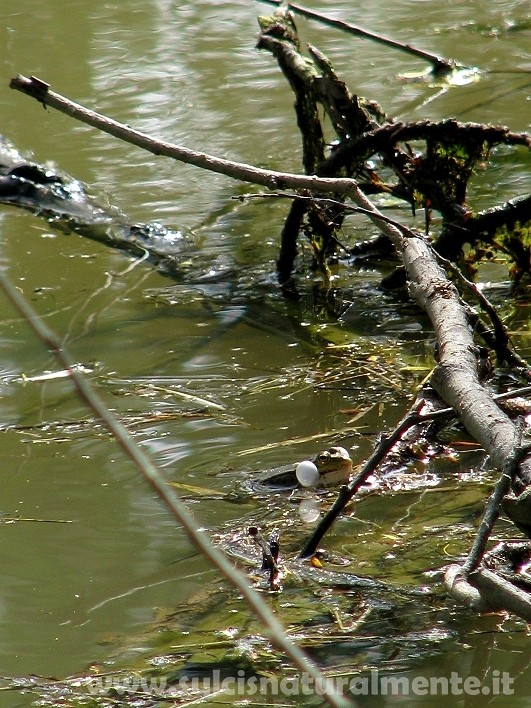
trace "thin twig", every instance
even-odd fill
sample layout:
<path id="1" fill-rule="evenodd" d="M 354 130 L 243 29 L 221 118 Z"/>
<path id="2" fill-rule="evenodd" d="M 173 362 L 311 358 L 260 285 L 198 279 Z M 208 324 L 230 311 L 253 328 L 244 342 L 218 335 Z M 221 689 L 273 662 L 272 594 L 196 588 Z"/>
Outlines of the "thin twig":
<path id="1" fill-rule="evenodd" d="M 336 19 L 309 9 L 295 3 L 289 2 L 285 3 L 281 0 L 260 0 L 258 1 L 277 6 L 284 5 L 289 9 L 304 17 L 315 20 L 321 23 L 338 29 L 359 37 L 373 41 L 403 52 L 421 59 L 431 64 L 433 69 L 434 74 L 448 73 L 457 68 L 467 68 L 451 59 L 447 59 L 408 44 L 403 43 L 385 36 L 377 34 L 342 20 Z"/>
<path id="2" fill-rule="evenodd" d="M 359 206 L 355 207 L 335 199 L 311 195 L 297 194 L 286 192 L 269 192 L 265 194 L 261 193 L 252 193 L 237 195 L 232 198 L 236 200 L 278 198 L 297 199 L 303 201 L 310 201 L 325 206 L 333 206 L 348 213 L 355 213 L 364 215 L 370 217 L 374 215 L 374 209 L 369 209 Z M 416 232 L 394 219 L 379 213 L 378 219 L 397 228 L 407 237 L 424 239 L 424 237 L 420 232 Z"/>
<path id="3" fill-rule="evenodd" d="M 328 690 L 324 692 L 324 699 L 332 706 L 347 707 L 355 704 L 336 692 L 317 666 L 286 634 L 281 624 L 254 589 L 250 587 L 244 575 L 232 565 L 221 551 L 214 546 L 179 499 L 162 473 L 141 449 L 115 415 L 111 412 L 76 366 L 75 362 L 58 338 L 42 321 L 16 288 L 10 282 L 5 274 L 0 271 L 0 286 L 7 298 L 20 313 L 37 336 L 68 372 L 71 380 L 79 396 L 104 424 L 122 449 L 180 524 L 191 542 L 241 594 L 248 605 L 262 623 L 276 647 L 285 653 L 299 670 L 308 674 L 320 685 L 327 686 Z"/>
<path id="4" fill-rule="evenodd" d="M 438 262 L 456 278 L 458 282 L 476 298 L 482 310 L 486 313 L 492 324 L 494 334 L 484 325 L 476 314 L 476 329 L 487 345 L 492 347 L 496 352 L 500 361 L 505 361 L 519 368 L 522 375 L 526 380 L 531 380 L 531 369 L 528 364 L 510 345 L 510 338 L 506 327 L 496 309 L 476 284 L 467 278 L 463 273 L 453 262 L 439 254 L 434 247 L 433 251 Z"/>
<path id="5" fill-rule="evenodd" d="M 47 523 L 52 523 L 67 524 L 74 523 L 74 520 L 62 519 L 56 519 L 36 518 L 13 516 L 0 516 L 0 523 L 26 522 Z"/>
<path id="6" fill-rule="evenodd" d="M 493 326 L 498 346 L 506 348 L 509 340 L 507 329 L 503 323 L 496 309 L 476 284 L 467 278 L 459 268 L 450 260 L 442 256 L 434 250 L 437 260 L 446 270 L 451 272 L 458 280 L 478 301 L 482 310 L 487 314 Z"/>
<path id="7" fill-rule="evenodd" d="M 502 401 L 521 396 L 531 393 L 531 386 L 524 386 L 519 388 L 495 395 L 494 398 L 497 401 Z"/>
<path id="8" fill-rule="evenodd" d="M 515 427 L 515 446 L 513 455 L 508 459 L 507 464 L 496 485 L 489 501 L 473 544 L 466 561 L 463 565 L 462 571 L 465 578 L 478 568 L 484 553 L 489 536 L 500 512 L 500 505 L 503 498 L 508 492 L 513 481 L 517 474 L 519 465 L 522 460 L 530 451 L 530 445 L 522 446 L 522 437 L 525 426 L 524 418 L 520 416 Z"/>
<path id="9" fill-rule="evenodd" d="M 355 183 L 353 179 L 341 178 L 324 178 L 286 173 L 258 168 L 248 164 L 228 160 L 156 139 L 148 135 L 75 102 L 48 88 L 43 90 L 42 85 L 46 83 L 35 77 L 28 78 L 20 75 L 11 79 L 10 87 L 34 98 L 42 104 L 53 108 L 73 118 L 154 154 L 167 157 L 239 180 L 261 185 L 273 189 L 293 188 L 313 191 L 347 193 Z"/>

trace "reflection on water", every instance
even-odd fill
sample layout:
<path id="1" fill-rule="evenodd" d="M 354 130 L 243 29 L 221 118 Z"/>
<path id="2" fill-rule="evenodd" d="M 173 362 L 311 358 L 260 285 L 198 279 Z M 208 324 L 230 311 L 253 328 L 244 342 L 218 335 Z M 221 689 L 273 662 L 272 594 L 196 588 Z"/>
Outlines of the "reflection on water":
<path id="1" fill-rule="evenodd" d="M 430 368 L 429 332 L 423 319 L 413 331 L 405 331 L 410 314 L 377 291 L 378 270 L 351 278 L 339 267 L 337 285 L 343 301 L 333 307 L 344 316 L 336 323 L 307 273 L 301 304 L 282 302 L 272 275 L 286 204 L 259 200 L 244 205 L 229 198 L 251 188 L 146 154 L 51 111 L 6 88 L 11 74 L 39 75 L 58 91 L 153 135 L 219 155 L 285 170 L 299 170 L 299 142 L 290 93 L 270 56 L 255 49 L 259 3 L 200 1 L 181 7 L 167 1 L 42 3 L 20 0 L 1 5 L 0 18 L 8 33 L 2 71 L 1 131 L 18 147 L 88 183 L 99 200 L 115 204 L 135 222 L 159 222 L 185 234 L 188 244 L 182 282 L 174 283 L 147 265 L 74 234 L 64 235 L 42 220 L 8 207 L 0 207 L 0 248 L 12 280 L 62 337 L 110 406 L 122 415 L 138 439 L 176 482 L 227 492 L 247 473 L 312 456 L 342 430 L 341 441 L 363 459 L 376 434 L 394 424 L 408 404 L 407 392 Z M 3 514 L 30 519 L 3 523 L 3 578 L 0 603 L 2 673 L 6 675 L 66 675 L 102 658 L 151 620 L 154 606 L 177 607 L 212 576 L 133 469 L 63 380 L 30 380 L 57 369 L 50 355 L 2 300 L 0 304 L 0 414 L 2 426 L 19 426 L 1 433 L 0 457 L 4 473 Z M 517 73 L 526 63 L 528 32 L 516 30 L 529 10 L 526 2 L 452 4 L 419 2 L 339 3 L 321 1 L 307 4 L 481 69 L 481 79 L 474 85 L 442 87 L 395 81 L 396 75 L 424 67 L 374 45 L 298 19 L 302 37 L 323 49 L 352 89 L 377 101 L 398 118 L 457 118 L 509 124 L 514 131 L 528 128 L 528 75 Z M 485 489 L 467 492 L 459 485 L 435 504 L 422 491 L 392 505 L 368 499 L 353 526 L 341 526 L 336 545 L 376 569 L 408 581 L 442 561 L 446 545 L 428 542 L 421 526 L 458 529 L 452 554 L 465 551 Z M 499 150 L 489 171 L 477 175 L 473 196 L 476 208 L 493 205 L 523 192 L 528 170 L 528 157 Z M 229 501 L 206 501 L 191 494 L 190 508 L 208 528 L 241 523 L 242 509 Z M 327 343 L 352 348 L 343 381 L 319 387 L 336 364 Z M 523 307 L 507 312 L 524 356 L 528 348 L 528 311 Z M 391 527 L 423 542 L 402 557 L 383 532 Z M 426 661 L 430 670 L 445 674 L 458 644 Z M 459 615 L 452 629 L 473 647 L 473 626 Z M 497 637 L 497 650 L 524 651 L 517 634 Z M 369 386 L 367 357 L 387 340 L 390 351 L 380 350 Z M 374 406 L 350 427 L 348 416 L 369 398 Z M 360 221 L 345 236 L 363 238 L 371 233 Z M 393 361 L 399 361 L 400 373 L 384 381 Z M 419 528 L 404 521 L 421 510 Z M 184 577 L 179 559 L 188 558 Z"/>

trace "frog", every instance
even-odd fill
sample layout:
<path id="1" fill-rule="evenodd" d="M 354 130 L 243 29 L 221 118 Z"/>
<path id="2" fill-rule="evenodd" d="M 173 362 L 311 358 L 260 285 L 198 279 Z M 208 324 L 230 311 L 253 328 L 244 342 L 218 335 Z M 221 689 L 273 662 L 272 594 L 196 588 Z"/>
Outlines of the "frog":
<path id="1" fill-rule="evenodd" d="M 353 464 L 348 452 L 344 447 L 334 446 L 318 453 L 312 461 L 318 469 L 319 479 L 315 486 L 319 488 L 337 486 L 348 483 Z M 261 474 L 255 479 L 255 486 L 273 491 L 285 491 L 294 490 L 301 487 L 296 474 L 296 465 L 290 465 L 285 467 L 269 470 Z"/>

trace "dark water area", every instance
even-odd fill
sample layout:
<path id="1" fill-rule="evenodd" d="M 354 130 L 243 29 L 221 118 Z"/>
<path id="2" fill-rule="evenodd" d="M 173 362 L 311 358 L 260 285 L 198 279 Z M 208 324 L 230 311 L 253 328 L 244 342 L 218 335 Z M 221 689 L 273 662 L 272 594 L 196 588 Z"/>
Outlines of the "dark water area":
<path id="1" fill-rule="evenodd" d="M 310 457 L 333 443 L 347 447 L 356 465 L 365 459 L 379 433 L 390 430 L 409 407 L 412 391 L 432 367 L 431 331 L 423 313 L 377 288 L 386 267 L 336 268 L 329 293 L 319 287 L 303 246 L 300 303 L 284 300 L 275 281 L 275 259 L 287 205 L 283 200 L 234 201 L 233 197 L 258 189 L 145 153 L 49 109 L 7 87 L 17 73 L 39 76 L 60 93 L 156 137 L 220 156 L 283 171 L 301 172 L 299 139 L 291 93 L 270 54 L 256 50 L 257 16 L 271 12 L 263 3 L 203 0 L 183 5 L 166 0 L 69 2 L 9 0 L 1 5 L 0 131 L 24 156 L 79 178 L 102 205 L 117 207 L 131 222 L 158 223 L 179 233 L 183 243 L 182 277 L 172 280 L 149 264 L 74 233 L 66 234 L 44 219 L 9 206 L 0 206 L 0 259 L 10 278 L 50 327 L 55 330 L 111 409 L 117 411 L 143 448 L 177 486 L 202 526 L 218 538 L 262 518 L 270 526 L 286 525 L 292 544 L 305 537 L 314 526 L 301 520 L 297 503 L 243 497 L 235 503 L 234 492 L 251 473 Z M 141 638 L 161 612 L 180 614 L 182 634 L 163 648 L 183 644 L 186 632 L 206 645 L 230 626 L 231 614 L 245 627 L 245 610 L 196 551 L 104 429 L 83 405 L 50 354 L 6 301 L 0 297 L 0 459 L 4 480 L 1 506 L 0 676 L 68 676 L 120 655 L 123 666 L 142 654 Z M 470 473 L 481 455 L 463 446 L 457 463 L 442 462 L 431 470 L 433 483 L 368 498 L 338 525 L 327 545 L 352 561 L 348 569 L 397 585 L 438 587 L 434 603 L 409 604 L 375 614 L 373 644 L 350 645 L 336 621 L 337 643 L 317 659 L 350 671 L 377 669 L 402 676 L 486 676 L 505 671 L 515 678 L 514 695 L 493 695 L 491 705 L 527 706 L 531 684 L 529 643 L 523 623 L 497 616 L 479 618 L 446 600 L 430 572 L 467 552 L 496 472 Z M 379 102 L 389 114 L 404 120 L 456 118 L 529 130 L 529 6 L 527 2 L 366 2 L 311 1 L 307 5 L 479 69 L 473 80 L 447 85 L 400 81 L 397 76 L 426 68 L 410 57 L 299 19 L 300 37 L 323 50 L 352 91 Z M 470 201 L 477 210 L 529 192 L 529 153 L 499 148 L 473 181 Z M 501 307 L 520 355 L 530 357 L 529 304 L 510 299 L 506 267 L 493 264 L 480 269 L 484 290 Z M 319 594 L 294 582 L 276 608 L 281 618 L 310 626 Z M 363 602 L 359 595 L 324 586 L 324 616 L 336 608 L 349 629 Z M 198 612 L 198 593 L 215 584 L 223 603 L 216 620 Z M 426 696 L 408 696 L 407 705 L 476 705 L 470 695 Z M 352 219 L 343 235 L 350 244 L 374 235 L 374 227 Z M 32 705 L 35 695 L 0 691 L 0 706 Z M 392 705 L 396 698 L 359 695 L 359 705 Z M 392 214 L 422 228 L 423 222 L 396 208 Z M 500 536 L 512 533 L 507 523 L 500 523 Z"/>

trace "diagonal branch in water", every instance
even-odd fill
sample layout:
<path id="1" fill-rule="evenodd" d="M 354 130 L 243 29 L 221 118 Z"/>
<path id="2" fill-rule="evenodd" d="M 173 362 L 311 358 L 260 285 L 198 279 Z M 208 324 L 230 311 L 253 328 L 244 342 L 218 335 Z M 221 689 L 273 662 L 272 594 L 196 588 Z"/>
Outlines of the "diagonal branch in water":
<path id="1" fill-rule="evenodd" d="M 355 36 L 370 40 L 403 52 L 421 59 L 431 64 L 433 75 L 444 75 L 457 68 L 467 68 L 452 59 L 447 59 L 413 46 L 373 32 L 369 31 L 345 21 L 334 18 L 307 8 L 298 4 L 290 2 L 285 3 L 281 0 L 258 0 L 274 6 L 284 6 L 301 16 L 335 28 Z"/>
<path id="2" fill-rule="evenodd" d="M 318 686 L 327 687 L 322 697 L 329 705 L 341 708 L 355 706 L 354 702 L 337 693 L 333 684 L 327 680 L 318 667 L 286 634 L 282 625 L 255 590 L 250 587 L 246 578 L 207 537 L 171 487 L 163 474 L 139 446 L 116 416 L 112 413 L 76 366 L 75 362 L 54 332 L 45 325 L 19 291 L 11 283 L 5 273 L 0 271 L 0 288 L 6 297 L 20 313 L 36 335 L 68 372 L 71 380 L 80 398 L 105 425 L 117 443 L 137 468 L 170 512 L 181 525 L 189 540 L 238 591 L 265 628 L 272 643 L 289 657 L 298 670 L 309 675 Z"/>
<path id="3" fill-rule="evenodd" d="M 440 255 L 434 247 L 434 253 L 438 263 L 451 273 L 461 286 L 477 300 L 481 308 L 489 318 L 492 325 L 492 329 L 483 324 L 479 326 L 477 313 L 470 311 L 470 319 L 474 324 L 475 328 L 485 341 L 487 345 L 493 348 L 501 361 L 506 361 L 519 369 L 522 376 L 527 380 L 531 380 L 531 367 L 514 349 L 511 345 L 508 330 L 494 306 L 485 295 L 480 287 L 466 277 L 460 269 L 451 261 Z"/>
<path id="4" fill-rule="evenodd" d="M 463 575 L 465 578 L 478 568 L 484 554 L 489 537 L 500 512 L 500 508 L 503 498 L 508 492 L 517 474 L 520 463 L 530 451 L 530 445 L 522 445 L 522 440 L 525 424 L 524 418 L 518 418 L 515 433 L 515 448 L 513 453 L 508 459 L 487 506 L 475 539 L 467 559 L 462 568 Z"/>

